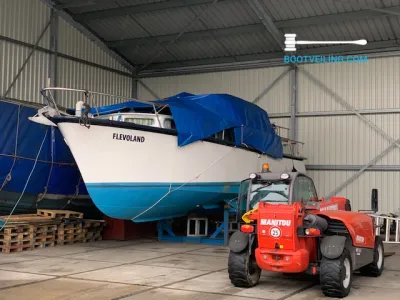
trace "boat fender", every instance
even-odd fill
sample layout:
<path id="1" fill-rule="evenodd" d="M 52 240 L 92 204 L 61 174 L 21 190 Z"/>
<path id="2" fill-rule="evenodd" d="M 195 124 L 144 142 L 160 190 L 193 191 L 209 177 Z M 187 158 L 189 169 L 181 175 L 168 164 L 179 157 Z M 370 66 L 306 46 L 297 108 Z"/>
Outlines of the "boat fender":
<path id="1" fill-rule="evenodd" d="M 76 102 L 76 104 L 75 115 L 79 117 L 81 116 L 82 109 L 84 102 L 85 101 L 80 100 Z"/>

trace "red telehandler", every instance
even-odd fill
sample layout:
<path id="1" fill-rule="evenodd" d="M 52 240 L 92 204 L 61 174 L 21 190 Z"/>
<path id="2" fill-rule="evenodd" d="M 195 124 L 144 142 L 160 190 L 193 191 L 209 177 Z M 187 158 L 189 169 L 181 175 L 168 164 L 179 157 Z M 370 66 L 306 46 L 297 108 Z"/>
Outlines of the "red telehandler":
<path id="1" fill-rule="evenodd" d="M 241 228 L 231 236 L 229 243 L 230 251 L 228 265 L 229 278 L 235 287 L 252 287 L 258 284 L 262 270 L 284 273 L 304 273 L 318 276 L 324 296 L 345 298 L 350 292 L 354 271 L 358 270 L 363 275 L 376 277 L 381 275 L 384 267 L 384 246 L 381 238 L 375 235 L 376 231 L 373 218 L 366 213 L 351 211 L 350 201 L 342 197 L 333 197 L 327 201 L 319 200 L 312 179 L 306 175 L 298 172 L 280 173 L 269 172 L 269 166 L 265 164 L 262 172 L 250 174 L 250 178 L 245 180 L 241 184 L 238 201 L 237 217 Z M 377 190 L 373 190 L 371 212 L 376 212 L 378 208 Z"/>

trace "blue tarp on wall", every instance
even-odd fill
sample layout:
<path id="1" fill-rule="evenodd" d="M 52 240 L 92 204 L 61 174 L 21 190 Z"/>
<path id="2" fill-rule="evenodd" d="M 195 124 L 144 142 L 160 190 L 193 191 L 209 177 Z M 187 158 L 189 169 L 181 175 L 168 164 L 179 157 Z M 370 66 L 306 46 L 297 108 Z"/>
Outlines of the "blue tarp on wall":
<path id="1" fill-rule="evenodd" d="M 175 122 L 178 135 L 178 146 L 184 146 L 193 142 L 207 138 L 225 129 L 234 128 L 236 146 L 244 145 L 251 146 L 264 153 L 276 158 L 283 158 L 283 149 L 281 137 L 277 135 L 269 119 L 267 112 L 258 106 L 242 99 L 228 94 L 213 94 L 195 95 L 184 92 L 163 100 L 152 101 L 155 103 L 168 104 Z M 146 104 L 130 101 L 122 103 L 98 108 L 100 114 L 111 113 L 120 111 L 124 109 L 133 109 L 146 107 Z M 95 114 L 96 110 L 92 108 L 91 113 Z M 148 104 L 147 107 L 152 108 Z"/>
<path id="2" fill-rule="evenodd" d="M 28 117 L 36 115 L 37 109 L 15 104 L 0 101 L 0 188 L 12 167 L 11 180 L 2 189 L 6 191 L 21 192 L 26 184 L 29 175 L 34 165 L 35 159 L 47 130 L 47 135 L 40 154 L 36 166 L 26 190 L 27 193 L 42 193 L 45 189 L 51 168 L 52 156 L 54 161 L 49 183 L 47 187 L 47 193 L 52 194 L 74 194 L 75 190 L 80 178 L 80 172 L 69 149 L 60 133 L 57 129 L 35 123 L 29 120 Z M 87 190 L 82 179 L 79 186 L 79 194 L 87 195 Z M 17 158 L 13 168 L 16 141 L 17 123 L 19 123 L 18 130 L 18 137 L 16 154 Z"/>

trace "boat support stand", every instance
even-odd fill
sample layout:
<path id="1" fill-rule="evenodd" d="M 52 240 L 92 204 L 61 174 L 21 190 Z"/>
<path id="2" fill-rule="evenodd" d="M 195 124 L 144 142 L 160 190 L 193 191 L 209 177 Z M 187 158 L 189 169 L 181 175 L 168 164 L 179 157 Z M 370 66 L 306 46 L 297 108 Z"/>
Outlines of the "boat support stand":
<path id="1" fill-rule="evenodd" d="M 229 239 L 229 218 L 231 214 L 236 214 L 237 202 L 229 201 L 225 201 L 226 203 L 224 210 L 224 214 L 223 223 L 220 225 L 218 227 L 212 235 L 208 237 L 180 236 L 175 235 L 170 225 L 164 220 L 160 220 L 157 225 L 158 235 L 158 240 L 166 242 L 178 242 L 195 243 L 215 245 L 228 245 Z"/>

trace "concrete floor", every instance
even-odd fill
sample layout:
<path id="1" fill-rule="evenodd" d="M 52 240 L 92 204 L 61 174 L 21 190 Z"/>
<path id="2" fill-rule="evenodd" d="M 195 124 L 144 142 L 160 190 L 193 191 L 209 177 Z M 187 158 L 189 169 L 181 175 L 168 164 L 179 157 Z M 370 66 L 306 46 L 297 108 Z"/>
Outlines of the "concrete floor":
<path id="1" fill-rule="evenodd" d="M 0 254 L 0 299 L 39 299 L 43 300 L 56 299 L 97 299 L 121 299 L 206 300 L 273 299 L 286 300 L 327 299 L 321 293 L 318 285 L 314 285 L 308 279 L 292 278 L 264 272 L 259 285 L 250 289 L 233 288 L 230 283 L 227 272 L 227 248 L 215 246 L 161 243 L 149 240 L 119 242 L 115 241 L 102 241 L 91 244 L 80 244 L 39 249 L 22 253 Z M 386 251 L 398 251 L 396 255 L 386 259 L 384 274 L 379 278 L 369 278 L 356 276 L 349 299 L 375 300 L 379 298 L 398 300 L 400 293 L 400 248 L 388 244 Z"/>

